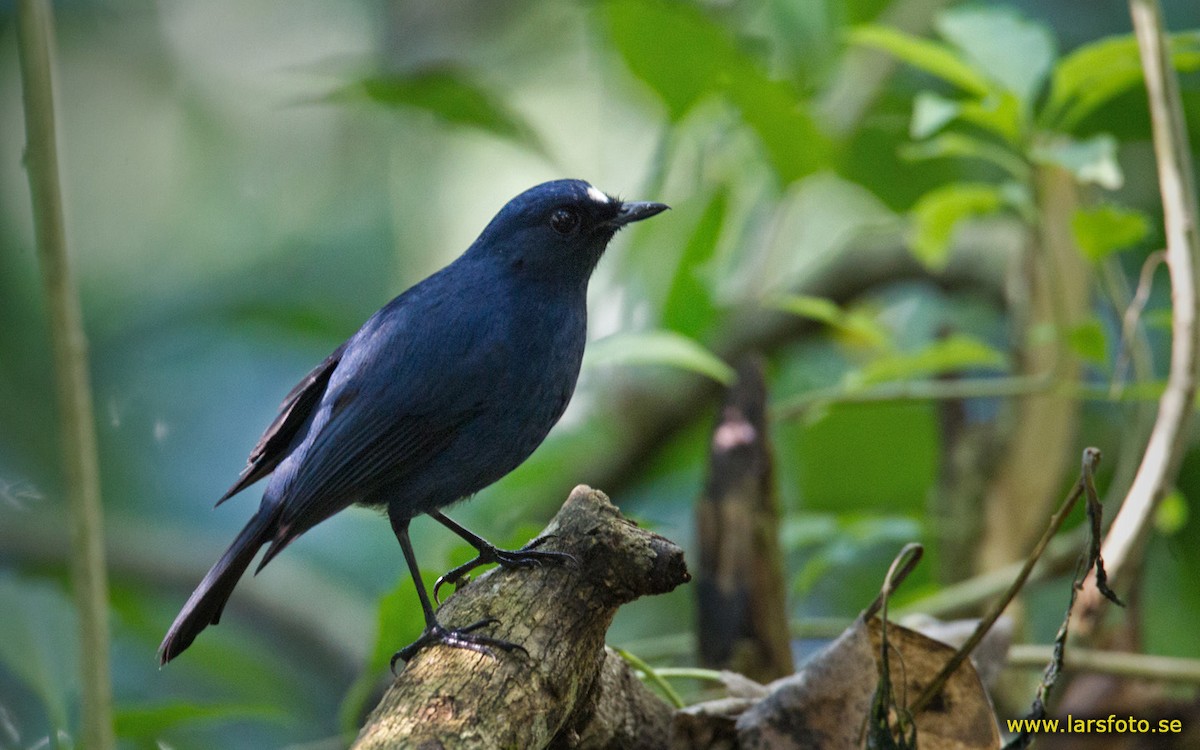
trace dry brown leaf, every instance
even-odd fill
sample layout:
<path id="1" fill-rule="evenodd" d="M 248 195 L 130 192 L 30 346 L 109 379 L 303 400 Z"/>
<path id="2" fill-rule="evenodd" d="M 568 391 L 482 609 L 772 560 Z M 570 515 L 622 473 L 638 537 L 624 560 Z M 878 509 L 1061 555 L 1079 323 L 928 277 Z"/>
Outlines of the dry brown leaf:
<path id="1" fill-rule="evenodd" d="M 769 684 L 770 694 L 746 710 L 737 721 L 738 747 L 742 750 L 857 750 L 863 746 L 864 731 L 878 680 L 877 658 L 880 651 L 881 627 L 879 619 L 856 623 L 794 675 Z M 966 663 L 951 678 L 942 694 L 916 718 L 918 746 L 923 750 L 996 750 L 1001 745 L 992 707 L 975 671 Z M 915 697 L 954 652 L 951 647 L 894 624 L 888 627 L 893 690 L 900 704 Z"/>

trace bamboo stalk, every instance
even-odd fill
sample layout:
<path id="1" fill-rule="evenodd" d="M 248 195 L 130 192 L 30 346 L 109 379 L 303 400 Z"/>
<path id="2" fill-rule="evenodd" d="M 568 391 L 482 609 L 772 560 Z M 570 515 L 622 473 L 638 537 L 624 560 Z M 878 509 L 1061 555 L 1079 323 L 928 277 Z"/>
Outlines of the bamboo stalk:
<path id="1" fill-rule="evenodd" d="M 79 300 L 68 260 L 56 138 L 52 72 L 53 18 L 49 0 L 19 0 L 17 7 L 17 31 L 27 139 L 26 159 L 36 240 L 49 319 L 55 366 L 57 397 L 72 546 L 71 576 L 79 618 L 82 709 L 81 746 L 94 750 L 111 750 L 115 747 L 109 657 L 108 600 L 98 458 L 86 343 Z"/>

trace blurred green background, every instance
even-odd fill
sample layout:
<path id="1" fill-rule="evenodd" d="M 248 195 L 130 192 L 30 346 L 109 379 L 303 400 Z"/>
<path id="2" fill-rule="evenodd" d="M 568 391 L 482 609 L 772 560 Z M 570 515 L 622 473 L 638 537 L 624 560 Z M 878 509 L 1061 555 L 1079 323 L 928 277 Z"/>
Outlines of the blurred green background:
<path id="1" fill-rule="evenodd" d="M 113 666 L 120 738 L 127 747 L 340 747 L 385 681 L 387 656 L 420 633 L 421 615 L 391 530 L 371 512 L 353 508 L 314 529 L 256 578 L 243 580 L 223 620 L 178 661 L 159 671 L 154 650 L 180 604 L 256 506 L 254 489 L 212 511 L 287 390 L 381 304 L 459 254 L 508 198 L 542 180 L 576 176 L 623 197 L 668 202 L 675 210 L 616 239 L 591 285 L 591 355 L 569 412 L 531 461 L 452 515 L 495 542 L 518 547 L 536 533 L 578 482 L 605 489 L 627 514 L 689 548 L 722 369 L 753 349 L 768 355 L 790 612 L 797 621 L 852 617 L 873 597 L 892 554 L 906 541 L 923 540 L 933 556 L 904 592 L 910 600 L 970 571 L 945 562 L 988 533 L 977 503 L 1019 426 L 1009 399 L 848 403 L 874 385 L 912 378 L 985 382 L 1024 373 L 1032 348 L 1055 339 L 1071 427 L 1044 447 L 1076 459 L 1086 444 L 1106 452 L 1102 485 L 1120 497 L 1139 456 L 1148 400 L 1169 359 L 1167 279 L 1159 270 L 1140 332 L 1141 356 L 1124 356 L 1119 322 L 1144 260 L 1163 240 L 1146 104 L 1131 42 L 1102 41 L 1130 31 L 1126 4 L 1112 0 L 958 4 L 899 0 L 667 2 L 245 0 L 241 2 L 81 0 L 57 3 L 57 88 L 69 238 L 89 336 L 109 548 Z M 12 4 L 0 6 L 0 748 L 31 748 L 49 736 L 71 747 L 78 719 L 75 637 L 48 333 L 33 246 Z M 1161 517 L 1134 608 L 1147 652 L 1200 657 L 1199 521 L 1187 508 L 1200 493 L 1200 451 L 1193 449 Z M 1054 223 L 1071 227 L 1087 298 L 1074 320 L 1039 324 L 1021 292 L 1020 256 L 1049 252 L 1039 231 Z M 663 663 L 692 663 L 693 593 L 686 588 L 623 609 L 609 640 Z M 1200 7 L 1190 0 L 1166 2 L 1194 147 L 1200 140 Z M 430 578 L 469 557 L 469 549 L 437 525 L 416 521 L 414 542 Z M 1024 638 L 1047 642 L 1062 608 L 1032 610 Z M 1066 183 L 1071 200 L 1055 202 L 1044 175 Z M 1055 498 L 1075 479 L 1050 472 Z"/>

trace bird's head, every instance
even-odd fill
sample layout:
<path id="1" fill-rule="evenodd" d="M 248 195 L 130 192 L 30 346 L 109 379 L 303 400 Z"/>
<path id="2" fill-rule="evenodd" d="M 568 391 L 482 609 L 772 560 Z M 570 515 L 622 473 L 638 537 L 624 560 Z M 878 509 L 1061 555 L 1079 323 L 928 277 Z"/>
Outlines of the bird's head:
<path id="1" fill-rule="evenodd" d="M 627 224 L 651 217 L 667 209 L 666 205 L 658 203 L 621 201 L 580 180 L 564 179 L 541 184 L 527 190 L 509 201 L 485 228 L 469 252 L 502 261 L 511 272 L 538 278 L 586 281 L 614 234 Z"/>

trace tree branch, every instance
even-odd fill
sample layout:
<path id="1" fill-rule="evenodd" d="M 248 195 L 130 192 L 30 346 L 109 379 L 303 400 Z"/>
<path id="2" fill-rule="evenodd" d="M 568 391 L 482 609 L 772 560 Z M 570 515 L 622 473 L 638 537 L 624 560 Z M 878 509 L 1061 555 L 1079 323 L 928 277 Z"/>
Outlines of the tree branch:
<path id="1" fill-rule="evenodd" d="M 497 651 L 495 658 L 462 649 L 431 647 L 419 652 L 394 682 L 359 734 L 354 750 L 517 747 L 526 748 L 653 748 L 665 746 L 673 709 L 639 683 L 622 660 L 604 646 L 604 636 L 619 606 L 644 595 L 667 592 L 690 579 L 679 546 L 624 519 L 603 493 L 579 485 L 544 532 L 551 546 L 575 557 L 579 565 L 510 569 L 496 568 L 458 590 L 440 609 L 439 619 L 449 626 L 459 626 L 492 616 L 501 621 L 486 628 L 487 635 L 519 644 L 529 653 Z"/>
<path id="2" fill-rule="evenodd" d="M 876 237 L 841 253 L 807 272 L 793 289 L 794 293 L 827 297 L 841 305 L 882 284 L 912 279 L 929 280 L 947 289 L 974 289 L 1000 305 L 1004 304 L 1003 288 L 1012 248 L 999 248 L 993 233 L 967 234 L 944 270 L 933 275 L 919 263 L 898 236 Z M 619 437 L 593 452 L 597 458 L 583 469 L 589 483 L 615 490 L 629 485 L 648 456 L 655 454 L 718 399 L 721 387 L 714 381 L 683 372 L 668 374 L 651 385 L 630 384 L 621 389 L 606 389 L 603 399 L 617 404 L 625 417 Z M 714 352 L 726 362 L 736 362 L 755 352 L 769 355 L 815 327 L 815 323 L 784 312 L 765 310 L 757 300 L 731 313 L 709 342 Z M 1030 386 L 1024 383 L 1014 390 L 1024 392 Z"/>

